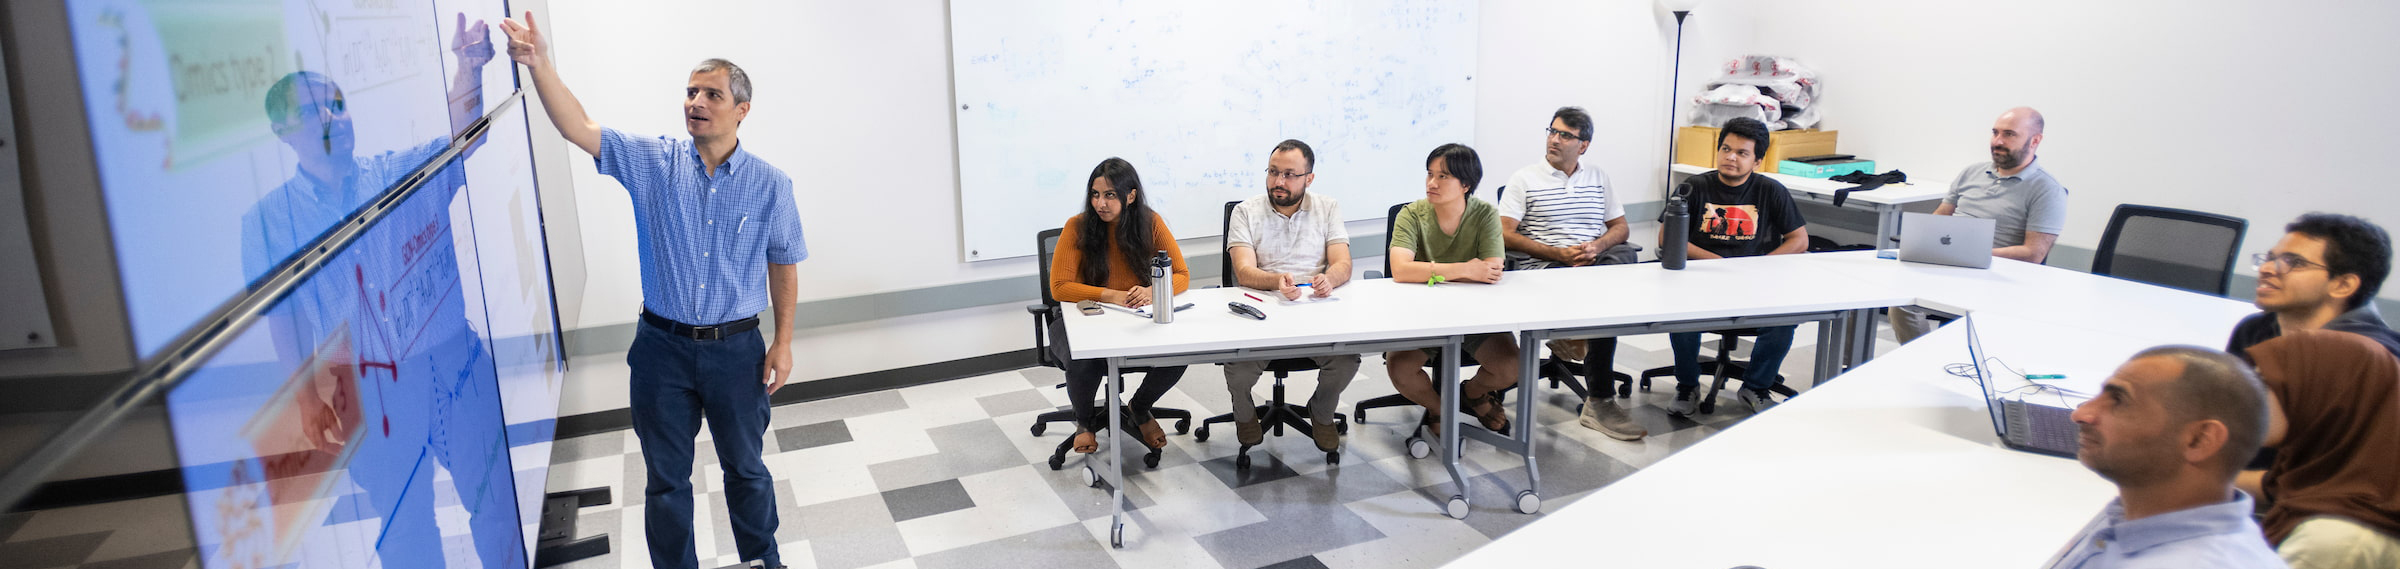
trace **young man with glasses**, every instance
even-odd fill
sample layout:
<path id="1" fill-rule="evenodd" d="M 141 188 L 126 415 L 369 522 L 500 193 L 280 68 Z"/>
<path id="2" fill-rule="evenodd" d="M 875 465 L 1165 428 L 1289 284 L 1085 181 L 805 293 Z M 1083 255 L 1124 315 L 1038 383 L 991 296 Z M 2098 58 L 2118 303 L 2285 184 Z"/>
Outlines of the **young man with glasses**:
<path id="1" fill-rule="evenodd" d="M 1266 171 L 1268 192 L 1239 203 L 1230 214 L 1226 238 L 1227 252 L 1238 283 L 1250 289 L 1274 291 L 1286 300 L 1299 301 L 1304 295 L 1324 299 L 1350 279 L 1352 264 L 1349 240 L 1335 199 L 1307 191 L 1313 180 L 1314 150 L 1301 140 L 1285 140 L 1273 148 Z M 1317 387 L 1309 402 L 1312 439 L 1321 451 L 1338 452 L 1342 439 L 1334 419 L 1340 395 L 1356 374 L 1362 360 L 1358 354 L 1311 358 L 1318 367 Z M 1263 432 L 1251 393 L 1269 360 L 1226 363 L 1222 368 L 1230 391 L 1238 443 L 1246 448 L 1263 443 Z"/>
<path id="2" fill-rule="evenodd" d="M 2354 216 L 2326 213 L 2309 213 L 2286 226 L 2286 235 L 2268 252 L 2252 256 L 2258 276 L 2254 304 L 2262 311 L 2242 320 L 2233 330 L 2226 351 L 2249 360 L 2247 348 L 2293 331 L 2323 329 L 2354 333 L 2373 339 L 2400 357 L 2400 336 L 2385 323 L 2373 301 L 2391 269 L 2393 251 L 2387 231 L 2373 223 Z"/>
<path id="3" fill-rule="evenodd" d="M 1629 228 L 1621 201 L 1613 198 L 1607 173 L 1580 161 L 1590 144 L 1594 129 L 1590 115 L 1578 107 L 1557 108 L 1545 132 L 1545 161 L 1519 168 L 1502 188 L 1497 203 L 1509 263 L 1520 270 L 1635 262 L 1635 249 L 1627 243 Z M 1642 439 L 1648 432 L 1614 401 L 1615 390 L 1609 374 L 1617 344 L 1616 338 L 1583 340 L 1585 372 L 1592 383 L 1578 424 L 1613 438 L 1628 441 Z"/>

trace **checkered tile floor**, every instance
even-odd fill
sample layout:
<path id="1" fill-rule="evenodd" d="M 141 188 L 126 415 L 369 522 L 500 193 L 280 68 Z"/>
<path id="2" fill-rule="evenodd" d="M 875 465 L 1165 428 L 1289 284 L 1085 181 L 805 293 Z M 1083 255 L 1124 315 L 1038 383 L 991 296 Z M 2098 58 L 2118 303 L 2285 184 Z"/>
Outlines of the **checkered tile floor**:
<path id="1" fill-rule="evenodd" d="M 1448 477 L 1435 459 L 1410 460 L 1401 444 L 1417 413 L 1404 407 L 1369 411 L 1371 422 L 1354 422 L 1341 465 L 1329 468 L 1304 433 L 1272 438 L 1251 452 L 1254 468 L 1237 472 L 1230 429 L 1204 443 L 1174 435 L 1158 468 L 1139 471 L 1138 454 L 1128 454 L 1131 511 L 1123 550 L 1108 547 L 1107 493 L 1083 486 L 1080 465 L 1101 455 L 1070 455 L 1065 471 L 1050 471 L 1045 459 L 1071 430 L 1062 424 L 1037 437 L 1028 431 L 1036 415 L 1066 405 L 1058 370 L 1037 368 L 775 408 L 767 445 L 781 510 L 780 551 L 789 566 L 831 569 L 915 567 L 1369 567 L 1384 569 L 1438 566 L 1540 517 L 1513 512 L 1511 496 L 1527 482 L 1522 459 L 1470 442 L 1465 469 L 1474 476 L 1472 516 L 1462 522 L 1442 516 L 1434 500 L 1450 493 Z M 0 567 L 130 569 L 197 567 L 178 499 L 166 498 L 0 516 Z M 1685 420 L 1666 414 L 1672 379 L 1665 379 L 1650 392 L 1635 392 L 1632 412 L 1652 433 L 1645 441 L 1619 442 L 1578 426 L 1571 393 L 1544 387 L 1536 393 L 1544 509 L 1553 511 L 1748 417 L 1728 391 L 1715 414 Z M 574 569 L 648 567 L 642 528 L 642 460 L 630 430 L 559 440 L 552 448 L 549 490 L 608 487 L 615 502 L 579 512 L 581 534 L 610 534 L 612 554 L 567 565 Z M 698 542 L 703 567 L 737 565 L 714 454 L 703 441 L 696 471 Z M 1196 366 L 1160 405 L 1191 410 L 1198 420 L 1231 408 L 1217 366 Z M 1617 356 L 1621 372 L 1666 365 L 1670 360 L 1664 335 L 1627 338 Z M 1377 356 L 1370 356 L 1343 399 L 1352 402 L 1392 393 Z M 1804 326 L 1782 372 L 1797 389 L 1811 385 L 1812 327 Z M 624 374 L 621 356 L 578 358 L 573 374 Z M 1289 394 L 1302 400 L 1315 383 L 1306 371 L 1289 379 Z"/>

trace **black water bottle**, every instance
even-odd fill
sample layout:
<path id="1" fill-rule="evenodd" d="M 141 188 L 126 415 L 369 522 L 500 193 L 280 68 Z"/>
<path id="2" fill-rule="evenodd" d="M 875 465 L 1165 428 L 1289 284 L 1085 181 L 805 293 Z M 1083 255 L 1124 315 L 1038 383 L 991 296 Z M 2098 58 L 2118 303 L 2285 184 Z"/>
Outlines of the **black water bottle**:
<path id="1" fill-rule="evenodd" d="M 1660 246 L 1659 258 L 1663 267 L 1669 270 L 1682 270 L 1685 266 L 1688 254 L 1689 228 L 1689 214 L 1686 199 L 1692 190 L 1690 183 L 1686 181 L 1678 186 L 1666 201 L 1664 216 L 1662 220 L 1664 239 Z"/>

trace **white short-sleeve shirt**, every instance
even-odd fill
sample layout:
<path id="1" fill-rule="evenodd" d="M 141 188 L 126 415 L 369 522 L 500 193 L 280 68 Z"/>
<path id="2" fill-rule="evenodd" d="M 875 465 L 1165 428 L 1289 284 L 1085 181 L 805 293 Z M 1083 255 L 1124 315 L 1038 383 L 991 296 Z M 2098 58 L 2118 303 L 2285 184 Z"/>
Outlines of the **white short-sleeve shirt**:
<path id="1" fill-rule="evenodd" d="M 1231 216 L 1226 238 L 1227 247 L 1248 246 L 1255 252 L 1258 268 L 1267 272 L 1314 275 L 1327 270 L 1326 248 L 1332 244 L 1349 242 L 1336 199 L 1311 191 L 1303 194 L 1299 209 L 1288 217 L 1277 212 L 1264 193 L 1237 204 Z"/>

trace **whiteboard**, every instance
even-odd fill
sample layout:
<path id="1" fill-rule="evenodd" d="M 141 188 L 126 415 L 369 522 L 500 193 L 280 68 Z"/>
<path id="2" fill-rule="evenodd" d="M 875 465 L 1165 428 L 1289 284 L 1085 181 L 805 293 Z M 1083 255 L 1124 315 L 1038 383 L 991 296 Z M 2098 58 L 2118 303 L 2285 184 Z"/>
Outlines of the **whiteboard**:
<path id="1" fill-rule="evenodd" d="M 1147 190 L 1145 197 L 1179 239 L 1220 235 L 1223 203 L 1265 193 L 1267 157 L 1279 141 L 1294 137 L 1314 147 L 1317 178 L 1310 191 L 1340 199 L 1345 220 L 1381 219 L 1389 205 L 1423 197 L 1424 157 L 1439 144 L 1472 139 L 1477 3 L 1434 0 L 1168 3 L 1081 1 L 980 1 L 950 3 L 960 187 L 962 252 L 967 262 L 1034 255 L 1033 235 L 1081 212 L 1085 180 L 1100 161 L 1115 155 L 1133 163 Z"/>

